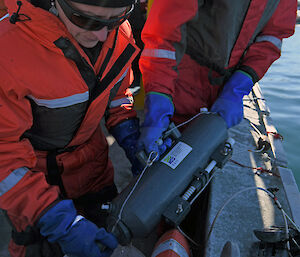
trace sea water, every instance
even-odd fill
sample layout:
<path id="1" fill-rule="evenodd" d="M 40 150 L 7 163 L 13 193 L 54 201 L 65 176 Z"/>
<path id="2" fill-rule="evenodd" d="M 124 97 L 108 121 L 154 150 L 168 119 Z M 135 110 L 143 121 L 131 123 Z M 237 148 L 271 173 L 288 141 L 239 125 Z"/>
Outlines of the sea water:
<path id="1" fill-rule="evenodd" d="M 277 130 L 283 137 L 283 145 L 288 161 L 288 166 L 293 172 L 299 189 L 300 187 L 300 24 L 296 25 L 295 34 L 291 37 L 283 40 L 282 50 L 282 54 L 280 58 L 272 64 L 267 73 L 259 83 L 271 113 L 271 117 Z"/>

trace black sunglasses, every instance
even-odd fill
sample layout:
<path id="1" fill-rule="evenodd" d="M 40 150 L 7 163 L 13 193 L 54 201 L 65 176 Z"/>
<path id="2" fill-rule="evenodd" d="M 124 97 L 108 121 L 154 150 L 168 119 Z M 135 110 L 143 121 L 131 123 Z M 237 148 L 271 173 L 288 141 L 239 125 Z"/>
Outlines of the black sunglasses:
<path id="1" fill-rule="evenodd" d="M 102 19 L 95 16 L 91 16 L 81 12 L 81 11 L 74 9 L 67 1 L 63 0 L 57 0 L 60 5 L 67 18 L 75 25 L 86 30 L 95 31 L 101 30 L 103 27 L 107 27 L 108 30 L 112 30 L 117 27 L 121 25 L 130 15 L 132 12 L 134 8 L 134 4 L 127 8 L 121 16 L 115 18 L 109 19 Z"/>

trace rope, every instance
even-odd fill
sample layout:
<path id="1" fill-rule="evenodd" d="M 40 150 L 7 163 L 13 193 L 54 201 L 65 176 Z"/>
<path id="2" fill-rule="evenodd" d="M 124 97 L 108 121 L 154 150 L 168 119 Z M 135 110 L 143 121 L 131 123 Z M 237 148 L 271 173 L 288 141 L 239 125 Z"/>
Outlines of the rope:
<path id="1" fill-rule="evenodd" d="M 269 132 L 267 131 L 266 133 L 271 135 L 276 139 L 278 139 L 283 140 L 283 136 L 280 134 L 276 132 Z"/>
<path id="2" fill-rule="evenodd" d="M 207 112 L 207 108 L 201 108 L 199 113 L 196 114 L 186 121 L 179 124 L 173 128 L 165 132 L 165 133 L 169 133 L 174 130 L 179 128 L 180 127 L 185 125 L 193 120 L 202 114 L 206 114 L 213 113 L 208 111 Z"/>
<path id="3" fill-rule="evenodd" d="M 130 192 L 127 196 L 122 205 L 120 209 L 120 211 L 118 215 L 118 218 L 114 225 L 112 229 L 112 233 L 116 227 L 117 223 L 118 224 L 122 217 L 122 213 L 126 204 L 134 191 L 136 188 L 141 179 L 148 167 L 150 167 L 156 159 L 158 155 L 158 154 L 153 151 L 149 154 L 146 165 L 141 173 L 133 187 Z"/>
<path id="4" fill-rule="evenodd" d="M 262 173 L 267 173 L 274 176 L 280 177 L 280 176 L 272 172 L 271 170 L 265 169 L 261 167 L 253 167 L 245 165 L 236 161 L 232 159 L 230 159 L 230 161 L 240 166 L 240 167 L 254 169 L 252 170 L 256 170 L 255 174 L 260 175 Z"/>
<path id="5" fill-rule="evenodd" d="M 194 204 L 193 203 L 204 190 L 208 185 L 214 176 L 215 174 L 214 172 L 210 177 L 209 179 L 204 186 L 194 197 L 190 202 L 190 205 Z"/>
<path id="6" fill-rule="evenodd" d="M 257 133 L 261 136 L 262 136 L 261 130 L 260 132 L 259 129 L 253 124 L 255 123 L 249 122 L 250 124 Z"/>
<path id="7" fill-rule="evenodd" d="M 179 225 L 176 227 L 178 229 L 180 233 L 184 235 L 184 237 L 185 237 L 196 246 L 198 247 L 202 245 L 200 244 L 195 241 L 182 230 Z"/>
<path id="8" fill-rule="evenodd" d="M 174 130 L 190 122 L 197 117 L 203 113 L 200 112 L 198 113 L 188 120 L 184 122 L 183 122 L 180 124 L 171 129 L 166 131 L 165 133 L 169 133 Z"/>
<path id="9" fill-rule="evenodd" d="M 246 191 L 253 190 L 261 190 L 267 193 L 269 197 L 270 197 L 273 199 L 274 203 L 282 213 L 285 226 L 286 237 L 287 241 L 287 249 L 290 250 L 290 247 L 288 239 L 289 238 L 289 234 L 287 221 L 286 217 L 287 218 L 291 221 L 292 220 L 286 213 L 282 208 L 282 207 L 276 196 L 273 193 L 266 189 L 259 187 L 248 187 L 237 192 L 228 199 L 221 207 L 217 213 L 213 221 L 205 242 L 205 244 L 207 243 L 210 237 L 215 224 L 217 219 L 221 213 L 228 203 L 232 200 L 237 196 L 242 193 Z M 296 228 L 299 232 L 299 229 L 296 225 Z M 293 225 L 296 223 L 292 222 Z"/>
<path id="10" fill-rule="evenodd" d="M 264 148 L 265 150 L 265 145 L 263 145 L 260 149 L 256 150 L 254 150 L 248 149 L 249 152 L 258 153 L 263 152 Z"/>
<path id="11" fill-rule="evenodd" d="M 266 99 L 265 98 L 253 97 L 254 98 L 243 99 L 243 101 L 248 101 L 259 100 L 266 101 Z"/>

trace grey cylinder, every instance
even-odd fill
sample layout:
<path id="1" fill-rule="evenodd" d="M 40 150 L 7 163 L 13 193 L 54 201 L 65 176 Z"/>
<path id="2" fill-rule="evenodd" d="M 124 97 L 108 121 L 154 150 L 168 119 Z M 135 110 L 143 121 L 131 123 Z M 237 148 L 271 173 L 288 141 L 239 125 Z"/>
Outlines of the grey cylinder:
<path id="1" fill-rule="evenodd" d="M 181 195 L 188 186 L 192 179 L 195 172 L 200 168 L 204 169 L 211 160 L 210 158 L 212 154 L 218 146 L 226 141 L 228 137 L 226 124 L 222 118 L 215 114 L 201 114 L 199 117 L 192 121 L 184 131 L 179 139 L 173 145 L 160 161 L 154 163 L 151 167 L 147 169 L 123 208 L 121 218 L 118 220 L 121 208 L 124 201 L 132 189 L 137 179 L 130 183 L 112 202 L 112 211 L 108 219 L 108 230 L 113 232 L 118 237 L 120 244 L 125 244 L 129 243 L 132 237 L 146 237 L 155 227 L 160 221 L 162 214 L 174 197 Z"/>

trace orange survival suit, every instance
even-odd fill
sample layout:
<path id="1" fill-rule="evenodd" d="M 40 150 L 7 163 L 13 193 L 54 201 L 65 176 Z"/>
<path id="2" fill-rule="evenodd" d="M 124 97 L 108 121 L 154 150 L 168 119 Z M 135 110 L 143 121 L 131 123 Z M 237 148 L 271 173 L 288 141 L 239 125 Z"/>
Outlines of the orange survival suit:
<path id="1" fill-rule="evenodd" d="M 2 16 L 3 17 L 7 12 L 7 9 L 4 3 L 4 0 L 0 0 L 0 20 Z"/>
<path id="2" fill-rule="evenodd" d="M 148 17 L 142 33 L 142 39 L 145 45 L 140 60 L 140 68 L 142 72 L 145 92 L 159 92 L 172 96 L 175 107 L 175 121 L 179 122 L 199 112 L 200 108 L 205 107 L 209 109 L 217 97 L 221 88 L 235 70 L 242 70 L 250 75 L 254 83 L 261 79 L 272 63 L 280 57 L 282 39 L 291 36 L 294 32 L 296 15 L 297 1 L 293 0 L 248 0 L 244 1 L 236 0 L 214 0 L 210 1 L 196 0 L 154 0 Z"/>
<path id="3" fill-rule="evenodd" d="M 95 65 L 90 64 L 90 60 L 59 19 L 49 12 L 34 6 L 26 0 L 22 0 L 22 4 L 16 20 L 5 19 L 0 22 L 0 75 L 1 79 L 0 86 L 0 208 L 4 210 L 17 231 L 24 231 L 27 226 L 32 226 L 46 208 L 57 200 L 61 192 L 58 186 L 48 184 L 50 175 L 47 171 L 47 158 L 51 155 L 55 159 L 60 172 L 65 196 L 74 199 L 91 192 L 97 192 L 104 188 L 113 184 L 113 168 L 108 156 L 108 145 L 99 125 L 102 118 L 106 112 L 106 125 L 108 129 L 126 119 L 135 117 L 136 113 L 132 108 L 132 97 L 127 89 L 132 79 L 131 63 L 138 53 L 128 22 L 124 22 L 119 28 L 111 32 L 104 44 Z M 10 16 L 17 12 L 18 7 L 15 0 L 7 0 L 6 3 Z M 24 256 L 24 250 L 11 242 L 10 247 L 12 256 Z"/>

